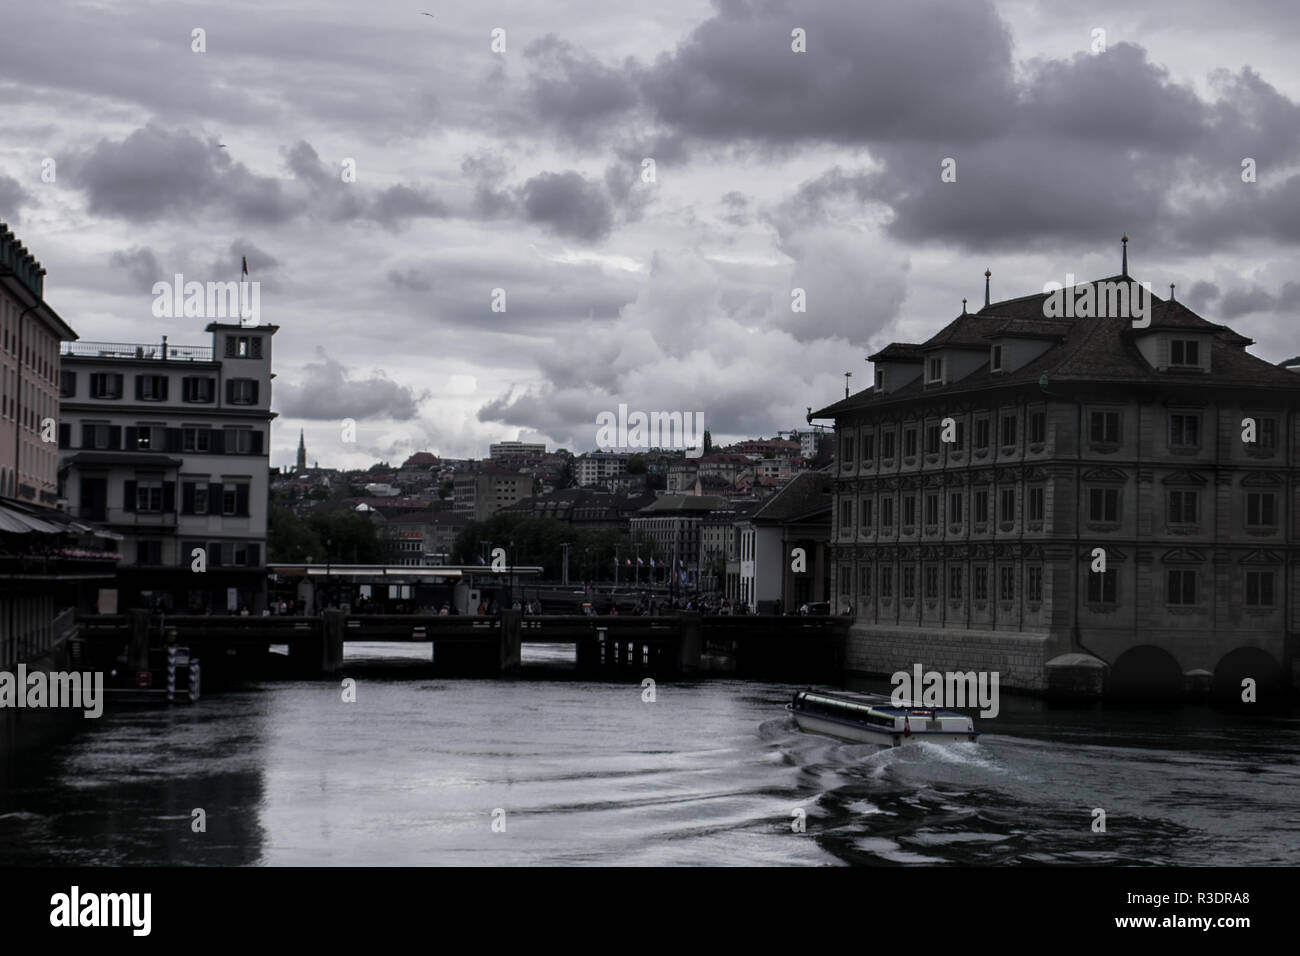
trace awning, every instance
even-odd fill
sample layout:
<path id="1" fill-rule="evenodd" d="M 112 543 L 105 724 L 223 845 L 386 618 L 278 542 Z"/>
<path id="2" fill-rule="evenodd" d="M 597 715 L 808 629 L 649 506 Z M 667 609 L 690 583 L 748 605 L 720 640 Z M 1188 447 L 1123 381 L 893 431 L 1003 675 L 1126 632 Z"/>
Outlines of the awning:
<path id="1" fill-rule="evenodd" d="M 64 529 L 56 525 L 0 503 L 0 532 L 19 534 L 39 533 L 44 534 L 64 534 Z"/>

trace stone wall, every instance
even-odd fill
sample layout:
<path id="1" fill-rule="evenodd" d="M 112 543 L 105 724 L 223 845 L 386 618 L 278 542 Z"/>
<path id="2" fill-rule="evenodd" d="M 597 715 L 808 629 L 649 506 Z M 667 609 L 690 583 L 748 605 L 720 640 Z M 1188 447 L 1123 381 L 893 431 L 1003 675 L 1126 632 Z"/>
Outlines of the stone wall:
<path id="1" fill-rule="evenodd" d="M 846 642 L 845 668 L 850 672 L 865 675 L 889 675 L 898 671 L 911 671 L 918 662 L 925 670 L 998 672 L 1000 688 L 1037 692 L 1047 691 L 1046 663 L 1063 651 L 1063 641 L 1047 632 L 1001 632 L 949 629 L 941 631 L 897 626 L 876 626 L 854 625 L 850 629 Z"/>

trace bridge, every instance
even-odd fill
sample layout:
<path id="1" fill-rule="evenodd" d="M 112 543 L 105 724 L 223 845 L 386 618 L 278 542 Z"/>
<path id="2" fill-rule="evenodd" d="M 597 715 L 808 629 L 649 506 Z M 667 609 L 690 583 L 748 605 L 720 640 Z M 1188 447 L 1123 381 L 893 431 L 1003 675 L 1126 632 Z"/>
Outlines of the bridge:
<path id="1" fill-rule="evenodd" d="M 85 615 L 78 618 L 80 654 L 99 667 L 124 666 L 131 671 L 153 670 L 171 643 L 190 647 L 191 656 L 202 658 L 205 689 L 243 678 L 325 679 L 343 672 L 343 645 L 348 642 L 405 642 L 430 644 L 431 674 L 450 677 L 495 677 L 520 674 L 522 644 L 570 644 L 576 647 L 575 665 L 580 676 L 628 679 L 721 675 L 798 682 L 831 679 L 841 674 L 848 618 L 777 616 L 704 616 L 696 612 L 654 616 L 526 615 L 511 609 L 494 616 L 432 615 L 355 615 L 332 609 L 317 616 L 225 616 L 159 615 L 138 609 L 122 615 Z M 275 645 L 288 646 L 288 659 L 269 653 Z"/>

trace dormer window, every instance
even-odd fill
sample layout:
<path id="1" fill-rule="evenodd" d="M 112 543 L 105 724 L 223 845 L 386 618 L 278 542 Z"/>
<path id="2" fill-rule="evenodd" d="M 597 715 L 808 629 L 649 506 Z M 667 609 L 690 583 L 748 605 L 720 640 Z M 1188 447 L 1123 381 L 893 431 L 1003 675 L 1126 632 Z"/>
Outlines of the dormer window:
<path id="1" fill-rule="evenodd" d="M 990 367 L 990 371 L 1000 371 L 1002 368 L 1002 354 L 1003 348 L 1000 344 L 991 346 Z"/>
<path id="2" fill-rule="evenodd" d="M 943 379 L 943 359 L 940 357 L 933 357 L 928 360 L 928 370 L 927 383 L 942 383 Z"/>
<path id="3" fill-rule="evenodd" d="M 875 388 L 877 392 L 884 392 L 885 388 L 884 381 L 884 371 L 878 369 L 875 373 Z"/>
<path id="4" fill-rule="evenodd" d="M 1185 340 L 1175 339 L 1170 342 L 1170 365 L 1181 367 L 1199 367 L 1199 342 L 1195 340 Z"/>

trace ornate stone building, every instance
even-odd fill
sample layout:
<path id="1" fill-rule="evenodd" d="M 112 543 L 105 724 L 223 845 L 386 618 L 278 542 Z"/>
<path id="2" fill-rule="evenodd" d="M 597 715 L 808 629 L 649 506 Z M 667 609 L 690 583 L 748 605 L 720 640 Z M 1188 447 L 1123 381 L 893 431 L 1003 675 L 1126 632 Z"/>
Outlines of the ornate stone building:
<path id="1" fill-rule="evenodd" d="M 1150 296 L 1149 324 L 1128 314 L 1049 319 L 1046 293 L 989 303 L 959 316 L 922 344 L 895 343 L 869 357 L 876 373 L 873 386 L 808 416 L 834 420 L 837 448 L 833 527 L 833 612 L 854 609 L 849 666 L 865 673 L 888 673 L 920 663 L 938 668 L 1000 670 L 1004 686 L 1046 690 L 1055 668 L 1095 667 L 1117 681 L 1167 689 L 1200 682 L 1231 690 L 1245 675 L 1278 687 L 1290 681 L 1297 629 L 1297 376 L 1246 352 L 1251 340 L 1201 317 L 1173 299 Z M 1065 290 L 1106 300 L 1106 283 L 1130 283 L 1125 274 Z"/>

